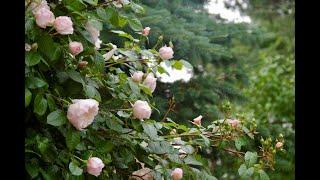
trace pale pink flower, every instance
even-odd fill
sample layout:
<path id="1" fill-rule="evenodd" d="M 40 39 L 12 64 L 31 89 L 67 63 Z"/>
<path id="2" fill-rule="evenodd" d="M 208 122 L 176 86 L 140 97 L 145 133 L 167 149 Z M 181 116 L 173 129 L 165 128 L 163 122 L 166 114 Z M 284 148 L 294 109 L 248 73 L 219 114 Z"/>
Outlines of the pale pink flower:
<path id="1" fill-rule="evenodd" d="M 87 164 L 87 172 L 92 175 L 96 176 L 96 177 L 100 175 L 101 172 L 105 165 L 104 164 L 100 158 L 94 157 L 92 157 L 88 159 Z"/>
<path id="2" fill-rule="evenodd" d="M 136 82 L 141 82 L 142 80 L 142 78 L 144 74 L 142 71 L 138 71 L 134 72 L 132 76 L 132 80 Z"/>
<path id="3" fill-rule="evenodd" d="M 151 92 L 155 92 L 154 91 L 156 87 L 156 84 L 157 78 L 155 78 L 153 73 L 149 73 L 143 82 L 144 85 L 148 87 L 151 91 Z"/>
<path id="4" fill-rule="evenodd" d="M 142 31 L 142 35 L 144 36 L 148 36 L 150 32 L 151 28 L 149 27 L 145 27 Z"/>
<path id="5" fill-rule="evenodd" d="M 70 54 L 76 55 L 80 54 L 83 50 L 83 46 L 81 42 L 80 42 L 72 41 L 74 42 L 70 42 L 69 45 L 69 51 L 72 53 Z"/>
<path id="6" fill-rule="evenodd" d="M 45 8 L 43 8 L 39 9 L 35 14 L 35 17 L 36 23 L 39 27 L 44 28 L 46 28 L 48 26 L 52 26 L 52 24 L 53 24 L 55 20 L 55 16 L 54 15 L 50 10 Z"/>
<path id="7" fill-rule="evenodd" d="M 148 106 L 148 102 L 139 100 L 138 100 L 134 103 L 133 108 L 133 116 L 138 119 L 142 120 L 145 119 L 149 119 L 151 115 L 152 110 L 151 109 L 149 105 Z"/>
<path id="8" fill-rule="evenodd" d="M 175 180 L 181 180 L 183 176 L 183 170 L 180 168 L 176 168 L 172 171 L 171 175 L 172 179 Z"/>
<path id="9" fill-rule="evenodd" d="M 98 49 L 100 48 L 100 44 L 103 42 L 99 39 L 100 33 L 100 31 L 98 29 L 94 27 L 90 21 L 86 21 L 88 22 L 85 25 L 85 29 L 87 30 L 91 37 L 92 43 L 96 44 L 95 45 L 95 48 Z"/>
<path id="10" fill-rule="evenodd" d="M 237 127 L 240 123 L 240 121 L 236 119 L 227 119 L 227 122 L 233 127 Z"/>
<path id="11" fill-rule="evenodd" d="M 173 55 L 174 53 L 171 47 L 164 46 L 159 49 L 160 58 L 164 60 L 167 60 L 173 58 Z"/>
<path id="12" fill-rule="evenodd" d="M 42 0 L 40 3 L 34 2 L 30 3 L 29 8 L 33 11 L 31 12 L 35 15 L 37 12 L 39 10 L 44 8 L 45 9 L 50 10 L 50 6 L 49 8 L 47 1 L 46 0 Z"/>
<path id="13" fill-rule="evenodd" d="M 201 125 L 201 121 L 203 117 L 204 116 L 200 115 L 199 116 L 193 119 L 193 124 L 199 125 L 200 126 Z"/>
<path id="14" fill-rule="evenodd" d="M 282 142 L 277 142 L 276 145 L 277 150 L 278 149 L 282 148 L 283 144 Z"/>
<path id="15" fill-rule="evenodd" d="M 73 28 L 73 23 L 70 17 L 66 16 L 60 16 L 56 18 L 54 22 L 54 27 L 59 34 L 65 35 L 69 34 L 73 34 L 74 29 Z"/>
<path id="16" fill-rule="evenodd" d="M 69 104 L 67 115 L 67 117 L 69 121 L 76 129 L 81 130 L 82 130 L 88 126 L 93 122 L 94 118 L 98 113 L 99 108 L 99 104 L 96 100 L 92 99 L 76 99 L 72 101 L 74 103 L 70 105 Z"/>

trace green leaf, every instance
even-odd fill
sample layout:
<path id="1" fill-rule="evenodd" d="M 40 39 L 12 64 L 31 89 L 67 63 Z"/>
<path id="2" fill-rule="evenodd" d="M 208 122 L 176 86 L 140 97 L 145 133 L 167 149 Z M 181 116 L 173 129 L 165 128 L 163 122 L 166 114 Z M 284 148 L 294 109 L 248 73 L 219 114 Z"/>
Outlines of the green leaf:
<path id="1" fill-rule="evenodd" d="M 131 91 L 135 94 L 140 94 L 140 89 L 138 85 L 130 79 L 131 80 L 128 80 Z"/>
<path id="2" fill-rule="evenodd" d="M 124 111 L 118 111 L 117 114 L 121 117 L 127 118 L 130 117 L 130 114 Z"/>
<path id="3" fill-rule="evenodd" d="M 180 60 L 180 63 L 181 61 L 183 65 L 188 69 L 193 69 L 193 67 L 189 62 L 184 60 Z"/>
<path id="4" fill-rule="evenodd" d="M 145 12 L 144 8 L 141 6 L 133 2 L 132 3 L 131 1 L 130 6 L 132 10 L 133 11 L 138 14 L 144 14 Z"/>
<path id="5" fill-rule="evenodd" d="M 131 35 L 123 31 L 117 30 L 111 30 L 112 33 L 115 33 L 119 35 L 120 37 L 124 37 L 129 39 L 133 41 L 134 39 Z M 129 57 L 133 55 L 132 53 L 128 55 L 126 54 L 129 54 L 127 53 L 132 51 L 125 51 L 124 51 L 120 49 L 118 49 L 120 53 L 124 54 L 128 56 Z"/>
<path id="6" fill-rule="evenodd" d="M 264 170 L 259 170 L 259 174 L 260 180 L 269 180 L 269 177 Z"/>
<path id="7" fill-rule="evenodd" d="M 28 107 L 30 103 L 32 98 L 32 94 L 29 89 L 25 88 L 25 107 Z"/>
<path id="8" fill-rule="evenodd" d="M 74 70 L 68 70 L 67 73 L 71 79 L 82 84 L 85 84 L 84 80 L 82 78 L 81 74 L 78 72 Z"/>
<path id="9" fill-rule="evenodd" d="M 242 146 L 246 144 L 246 142 L 243 138 L 239 137 L 241 138 L 237 138 L 235 141 L 235 145 L 237 150 L 240 151 Z"/>
<path id="10" fill-rule="evenodd" d="M 46 97 L 48 104 L 49 109 L 51 112 L 55 110 L 56 109 L 56 105 L 54 99 L 53 100 L 52 95 L 48 94 L 46 94 Z"/>
<path id="11" fill-rule="evenodd" d="M 60 126 L 66 123 L 67 121 L 67 119 L 65 113 L 62 112 L 64 111 L 58 110 L 55 111 L 50 113 L 47 117 L 47 123 L 54 126 Z"/>
<path id="12" fill-rule="evenodd" d="M 117 27 L 124 27 L 122 26 L 126 25 L 127 21 L 127 18 L 126 17 L 121 15 L 116 11 L 114 11 L 110 19 L 110 23 L 113 25 Z"/>
<path id="13" fill-rule="evenodd" d="M 204 165 L 199 161 L 194 158 L 194 156 L 188 155 L 184 160 L 185 163 L 190 165 L 194 165 L 201 166 Z"/>
<path id="14" fill-rule="evenodd" d="M 66 136 L 66 144 L 69 150 L 73 150 L 80 142 L 80 133 L 76 131 L 69 131 Z"/>
<path id="15" fill-rule="evenodd" d="M 88 3 L 94 6 L 97 6 L 98 2 L 98 0 L 83 0 L 83 1 Z"/>
<path id="16" fill-rule="evenodd" d="M 245 164 L 243 164 L 239 167 L 238 172 L 240 177 L 241 176 L 245 175 L 246 171 L 247 173 L 247 168 Z"/>
<path id="17" fill-rule="evenodd" d="M 74 175 L 76 176 L 80 176 L 83 172 L 83 170 L 77 166 L 78 165 L 73 162 L 70 162 L 69 167 L 70 172 Z"/>
<path id="18" fill-rule="evenodd" d="M 44 33 L 42 33 L 39 37 L 38 43 L 39 49 L 39 51 L 43 54 L 51 61 L 55 61 L 59 59 L 62 54 L 61 45 L 57 43 L 54 42 L 52 38 L 48 34 Z"/>
<path id="19" fill-rule="evenodd" d="M 140 87 L 144 93 L 152 97 L 152 93 L 150 88 L 142 84 L 139 84 Z"/>
<path id="20" fill-rule="evenodd" d="M 40 88 L 48 85 L 45 81 L 37 77 L 28 77 L 26 80 L 26 86 L 30 89 Z"/>
<path id="21" fill-rule="evenodd" d="M 152 139 L 154 140 L 158 138 L 157 131 L 157 130 L 154 126 L 154 125 L 150 123 L 145 122 L 141 124 L 143 125 L 142 126 L 144 130 L 143 129 L 144 133 L 145 133 Z"/>
<path id="22" fill-rule="evenodd" d="M 26 163 L 25 166 L 28 173 L 32 178 L 36 178 L 34 177 L 38 176 L 39 172 L 38 167 L 37 168 L 34 164 L 30 163 Z"/>
<path id="23" fill-rule="evenodd" d="M 115 119 L 117 118 L 111 118 L 106 120 L 106 124 L 109 128 L 118 132 L 122 132 L 123 130 L 123 128 L 119 121 Z"/>
<path id="24" fill-rule="evenodd" d="M 90 98 L 96 99 L 96 100 L 100 102 L 101 101 L 101 97 L 99 92 L 98 91 L 95 87 L 89 85 L 85 85 L 84 87 L 84 91 L 86 95 Z"/>
<path id="25" fill-rule="evenodd" d="M 246 172 L 248 176 L 252 176 L 254 172 L 254 167 L 249 167 L 251 168 L 248 168 Z"/>
<path id="26" fill-rule="evenodd" d="M 104 141 L 106 140 L 99 142 L 100 143 L 96 145 L 98 151 L 103 152 L 101 153 L 106 153 L 111 152 L 114 146 L 110 140 Z"/>
<path id="27" fill-rule="evenodd" d="M 172 145 L 165 141 L 150 141 L 149 143 L 148 141 L 148 145 L 147 148 L 150 153 L 161 154 L 169 153 L 169 154 L 173 152 L 174 150 L 172 146 Z"/>
<path id="28" fill-rule="evenodd" d="M 97 13 L 97 14 L 102 20 L 107 21 L 108 21 L 110 17 L 108 17 L 106 12 L 105 9 L 104 9 L 100 7 L 99 7 L 96 9 Z"/>
<path id="29" fill-rule="evenodd" d="M 37 64 L 41 61 L 42 57 L 37 53 L 33 52 L 30 52 L 26 54 L 26 60 L 25 62 L 27 66 L 33 66 Z"/>
<path id="30" fill-rule="evenodd" d="M 205 144 L 208 148 L 210 145 L 210 141 L 207 137 L 202 134 L 200 134 L 200 135 L 204 141 Z"/>
<path id="31" fill-rule="evenodd" d="M 179 61 L 175 61 L 172 65 L 172 67 L 178 70 L 181 70 L 183 67 L 183 63 Z"/>
<path id="32" fill-rule="evenodd" d="M 142 31 L 143 27 L 140 21 L 136 18 L 129 18 L 128 21 L 130 28 L 135 31 Z"/>
<path id="33" fill-rule="evenodd" d="M 37 114 L 41 116 L 44 115 L 47 109 L 47 101 L 43 96 L 42 94 L 37 94 L 34 100 L 34 112 Z"/>
<path id="34" fill-rule="evenodd" d="M 256 163 L 257 159 L 257 152 L 253 152 L 255 153 L 249 151 L 245 153 L 245 161 L 246 163 L 249 167 L 254 165 Z"/>

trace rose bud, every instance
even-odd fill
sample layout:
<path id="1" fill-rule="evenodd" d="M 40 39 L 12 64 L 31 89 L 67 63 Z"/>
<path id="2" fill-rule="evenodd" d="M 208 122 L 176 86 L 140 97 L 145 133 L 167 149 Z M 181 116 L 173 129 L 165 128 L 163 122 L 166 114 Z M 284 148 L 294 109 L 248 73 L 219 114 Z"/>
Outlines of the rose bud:
<path id="1" fill-rule="evenodd" d="M 70 42 L 69 45 L 69 50 L 71 53 L 72 54 L 75 56 L 79 54 L 83 51 L 83 46 L 81 42 L 80 42 L 72 41 L 74 42 Z"/>
<path id="2" fill-rule="evenodd" d="M 104 164 L 100 158 L 94 157 L 92 157 L 88 159 L 87 166 L 87 172 L 92 175 L 96 176 L 96 177 L 100 175 L 101 172 L 105 165 Z"/>
<path id="3" fill-rule="evenodd" d="M 193 119 L 193 124 L 195 124 L 200 126 L 201 124 L 201 119 L 203 118 L 202 115 L 199 116 Z"/>
<path id="4" fill-rule="evenodd" d="M 32 48 L 30 44 L 26 43 L 25 44 L 25 51 L 27 51 L 27 52 L 31 50 Z"/>
<path id="5" fill-rule="evenodd" d="M 143 82 L 144 85 L 148 87 L 150 87 L 148 88 L 152 91 L 150 92 L 154 92 L 155 88 L 156 88 L 156 84 L 157 78 L 155 78 L 153 73 L 149 73 Z"/>
<path id="6" fill-rule="evenodd" d="M 183 170 L 180 168 L 176 168 L 172 171 L 171 175 L 172 179 L 175 180 L 181 180 L 183 176 Z"/>
<path id="7" fill-rule="evenodd" d="M 227 119 L 227 122 L 233 127 L 237 127 L 240 123 L 240 121 L 236 119 Z"/>
<path id="8" fill-rule="evenodd" d="M 141 82 L 142 80 L 142 78 L 144 74 L 142 71 L 136 71 L 138 72 L 134 72 L 132 76 L 132 80 L 136 82 Z"/>
<path id="9" fill-rule="evenodd" d="M 151 115 L 152 110 L 151 109 L 147 102 L 145 101 L 138 100 L 134 103 L 133 108 L 133 116 L 138 119 L 142 120 L 145 119 L 149 119 Z"/>
<path id="10" fill-rule="evenodd" d="M 277 149 L 281 149 L 283 147 L 283 143 L 281 142 L 277 142 L 276 145 L 275 145 Z"/>
<path id="11" fill-rule="evenodd" d="M 142 31 L 142 35 L 144 36 L 148 36 L 150 32 L 151 28 L 149 27 L 145 27 Z"/>
<path id="12" fill-rule="evenodd" d="M 160 48 L 159 50 L 160 58 L 164 60 L 167 60 L 173 58 L 173 55 L 174 53 L 171 47 L 163 46 L 165 47 Z"/>

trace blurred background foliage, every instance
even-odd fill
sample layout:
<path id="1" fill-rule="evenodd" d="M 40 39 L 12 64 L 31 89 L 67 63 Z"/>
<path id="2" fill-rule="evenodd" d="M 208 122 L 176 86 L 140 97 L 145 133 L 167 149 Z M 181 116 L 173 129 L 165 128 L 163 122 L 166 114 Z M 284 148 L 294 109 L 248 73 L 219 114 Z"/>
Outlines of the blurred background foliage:
<path id="1" fill-rule="evenodd" d="M 286 139 L 285 146 L 287 152 L 277 156 L 277 163 L 274 171 L 270 171 L 270 179 L 294 179 L 295 153 L 294 133 L 295 123 L 294 60 L 295 16 L 294 1 L 288 0 L 237 0 L 225 1 L 226 8 L 239 9 L 241 13 L 249 15 L 252 21 L 251 23 L 234 23 L 225 21 L 219 16 L 208 13 L 204 7 L 209 1 L 203 0 L 141 0 L 136 2 L 143 4 L 146 12 L 140 17 L 143 25 L 151 27 L 151 33 L 145 45 L 154 44 L 158 41 L 159 36 L 163 36 L 163 40 L 159 47 L 172 41 L 174 48 L 174 59 L 184 58 L 194 66 L 194 75 L 188 83 L 181 81 L 173 83 L 162 83 L 158 86 L 155 99 L 159 105 L 161 114 L 153 114 L 159 118 L 163 117 L 169 107 L 168 100 L 174 98 L 174 106 L 167 116 L 190 125 L 189 121 L 196 117 L 200 114 L 204 116 L 203 121 L 204 125 L 218 118 L 222 118 L 221 105 L 227 100 L 233 103 L 239 111 L 245 111 L 253 117 L 258 124 L 258 130 L 262 136 L 273 136 L 275 140 L 277 134 L 282 133 Z M 235 177 L 225 168 L 227 164 L 234 166 L 233 160 L 227 159 L 214 159 L 212 163 L 224 163 L 223 169 L 217 166 L 215 172 L 219 178 L 231 179 Z"/>

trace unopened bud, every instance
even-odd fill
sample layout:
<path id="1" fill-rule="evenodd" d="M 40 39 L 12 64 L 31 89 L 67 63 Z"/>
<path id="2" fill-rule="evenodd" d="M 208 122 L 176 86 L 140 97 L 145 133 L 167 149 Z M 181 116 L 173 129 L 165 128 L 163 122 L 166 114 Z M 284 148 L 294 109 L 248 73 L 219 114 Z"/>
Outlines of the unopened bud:
<path id="1" fill-rule="evenodd" d="M 86 61 L 81 61 L 78 63 L 78 67 L 81 68 L 85 68 L 87 66 L 88 62 Z"/>
<path id="2" fill-rule="evenodd" d="M 31 48 L 37 50 L 38 46 L 38 44 L 37 43 L 33 43 L 31 47 L 33 47 Z"/>

